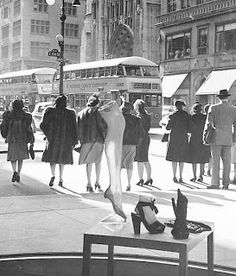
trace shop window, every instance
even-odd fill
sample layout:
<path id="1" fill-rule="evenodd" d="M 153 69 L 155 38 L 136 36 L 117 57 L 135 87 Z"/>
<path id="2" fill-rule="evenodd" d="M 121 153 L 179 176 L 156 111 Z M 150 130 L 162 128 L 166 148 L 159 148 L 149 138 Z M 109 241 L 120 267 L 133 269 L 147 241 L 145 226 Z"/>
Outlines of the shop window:
<path id="1" fill-rule="evenodd" d="M 198 55 L 204 55 L 208 53 L 208 27 L 200 27 L 198 30 Z"/>
<path id="2" fill-rule="evenodd" d="M 228 51 L 232 50 L 236 50 L 236 23 L 228 23 L 230 24 L 218 25 L 216 28 L 216 52 Z"/>
<path id="3" fill-rule="evenodd" d="M 186 33 L 181 33 L 167 36 L 166 39 L 166 59 L 178 59 L 188 57 L 190 57 L 191 51 L 191 36 L 190 32 L 184 32 Z"/>

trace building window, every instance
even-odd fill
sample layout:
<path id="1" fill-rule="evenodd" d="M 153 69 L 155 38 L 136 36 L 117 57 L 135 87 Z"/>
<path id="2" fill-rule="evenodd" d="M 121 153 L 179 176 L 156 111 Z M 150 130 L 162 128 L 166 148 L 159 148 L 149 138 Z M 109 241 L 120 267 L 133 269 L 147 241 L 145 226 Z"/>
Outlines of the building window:
<path id="1" fill-rule="evenodd" d="M 5 39 L 9 38 L 9 24 L 5 25 L 2 27 L 2 39 Z"/>
<path id="2" fill-rule="evenodd" d="M 9 48 L 7 44 L 6 46 L 2 46 L 2 58 L 8 58 L 9 54 Z"/>
<path id="3" fill-rule="evenodd" d="M 187 8 L 191 6 L 190 4 L 190 0 L 181 0 L 181 7 L 182 9 Z"/>
<path id="4" fill-rule="evenodd" d="M 69 16 L 76 16 L 77 14 L 77 10 L 76 6 L 73 6 L 72 3 L 65 3 L 65 14 Z"/>
<path id="5" fill-rule="evenodd" d="M 48 5 L 45 0 L 34 0 L 34 4 L 33 9 L 35 12 L 45 12 L 46 14 L 48 6 Z"/>
<path id="6" fill-rule="evenodd" d="M 65 54 L 65 58 L 71 60 L 78 59 L 79 55 L 78 54 L 78 46 L 76 45 L 65 45 L 64 48 Z"/>
<path id="7" fill-rule="evenodd" d="M 206 26 L 198 28 L 198 55 L 204 55 L 208 53 L 208 27 L 204 27 Z"/>
<path id="8" fill-rule="evenodd" d="M 20 20 L 13 22 L 13 36 L 16 36 L 21 35 L 21 20 Z"/>
<path id="9" fill-rule="evenodd" d="M 66 23 L 65 26 L 65 36 L 68 37 L 78 37 L 78 24 L 70 24 Z"/>
<path id="10" fill-rule="evenodd" d="M 166 38 L 166 59 L 177 59 L 187 57 L 189 57 L 191 52 L 191 36 L 190 32 L 186 32 L 182 33 L 175 34 L 171 35 L 168 35 Z"/>
<path id="11" fill-rule="evenodd" d="M 170 12 L 176 11 L 176 0 L 167 0 L 167 10 L 168 14 Z"/>
<path id="12" fill-rule="evenodd" d="M 14 16 L 21 14 L 20 13 L 21 8 L 21 4 L 20 0 L 16 0 L 15 2 L 14 0 Z"/>
<path id="13" fill-rule="evenodd" d="M 4 7 L 3 12 L 3 19 L 7 19 L 9 15 L 9 7 Z"/>
<path id="14" fill-rule="evenodd" d="M 21 43 L 19 42 L 15 42 L 17 43 L 13 43 L 13 46 L 12 55 L 14 58 L 19 57 L 20 57 L 21 49 Z"/>
<path id="15" fill-rule="evenodd" d="M 231 23 L 227 24 L 221 25 L 216 26 L 216 52 L 219 52 L 231 50 L 236 50 L 236 23 Z"/>
<path id="16" fill-rule="evenodd" d="M 41 42 L 36 42 L 32 41 L 31 44 L 31 56 L 34 57 L 43 57 L 48 56 L 49 47 L 49 43 Z"/>
<path id="17" fill-rule="evenodd" d="M 203 4 L 203 3 L 207 1 L 203 0 L 197 0 L 197 5 Z"/>
<path id="18" fill-rule="evenodd" d="M 49 34 L 49 21 L 37 20 L 31 20 L 31 33 L 34 34 Z"/>

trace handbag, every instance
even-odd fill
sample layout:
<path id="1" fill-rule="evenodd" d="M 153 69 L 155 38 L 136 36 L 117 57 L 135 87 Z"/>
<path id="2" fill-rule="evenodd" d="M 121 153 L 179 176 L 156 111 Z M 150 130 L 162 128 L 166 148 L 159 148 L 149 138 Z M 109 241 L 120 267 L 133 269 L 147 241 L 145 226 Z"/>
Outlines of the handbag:
<path id="1" fill-rule="evenodd" d="M 215 136 L 215 128 L 211 125 L 209 125 L 207 129 L 204 132 L 203 139 L 203 143 L 207 145 L 208 145 L 214 142 Z"/>
<path id="2" fill-rule="evenodd" d="M 169 138 L 169 133 L 164 133 L 164 135 L 162 137 L 161 142 L 168 142 Z"/>
<path id="3" fill-rule="evenodd" d="M 29 154 L 32 160 L 36 159 L 35 158 L 35 154 L 34 150 L 33 145 L 30 145 L 29 148 Z"/>

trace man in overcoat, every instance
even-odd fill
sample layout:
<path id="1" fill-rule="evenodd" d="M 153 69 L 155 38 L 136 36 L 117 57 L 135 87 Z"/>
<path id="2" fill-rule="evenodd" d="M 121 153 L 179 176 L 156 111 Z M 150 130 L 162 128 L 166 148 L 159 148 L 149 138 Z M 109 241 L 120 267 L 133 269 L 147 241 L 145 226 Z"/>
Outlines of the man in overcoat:
<path id="1" fill-rule="evenodd" d="M 228 189 L 230 179 L 231 159 L 231 147 L 236 141 L 236 108 L 229 104 L 228 100 L 230 95 L 226 89 L 222 89 L 224 90 L 220 90 L 218 95 L 220 102 L 216 104 L 210 106 L 204 131 L 208 128 L 211 124 L 215 130 L 214 134 L 214 138 L 210 144 L 213 164 L 212 169 L 211 185 L 207 189 L 219 189 L 220 185 L 220 180 L 219 176 L 220 172 L 220 159 L 222 159 L 223 167 L 222 184 L 224 189 Z"/>

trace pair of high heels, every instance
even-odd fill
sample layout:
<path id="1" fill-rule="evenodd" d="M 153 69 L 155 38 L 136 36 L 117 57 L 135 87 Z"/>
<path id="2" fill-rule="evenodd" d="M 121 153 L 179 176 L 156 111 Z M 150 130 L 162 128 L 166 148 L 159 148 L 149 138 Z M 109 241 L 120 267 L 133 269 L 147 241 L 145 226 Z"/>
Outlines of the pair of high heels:
<path id="1" fill-rule="evenodd" d="M 52 176 L 50 180 L 49 185 L 51 187 L 54 185 L 55 177 L 56 176 Z M 63 187 L 63 181 L 64 180 L 60 179 L 58 185 L 58 186 Z"/>
<path id="2" fill-rule="evenodd" d="M 141 186 L 146 185 L 150 185 L 148 184 L 152 185 L 153 181 L 153 179 L 152 178 L 148 179 L 145 183 L 143 179 L 140 179 L 138 183 L 135 185 Z"/>
<path id="3" fill-rule="evenodd" d="M 13 174 L 12 178 L 12 182 L 20 182 L 20 175 L 15 171 Z"/>
<path id="4" fill-rule="evenodd" d="M 157 212 L 158 214 L 158 210 L 157 208 L 154 204 L 155 199 L 147 198 L 142 197 L 139 201 L 135 208 L 135 214 L 133 211 L 131 214 L 134 232 L 136 235 L 140 234 L 140 230 L 141 222 L 143 223 L 146 228 L 151 234 L 156 234 L 161 233 L 165 230 L 165 225 L 158 221 L 156 217 Z M 153 221 L 152 223 L 147 222 L 147 217 Z M 145 208 L 148 207 L 148 209 Z"/>

